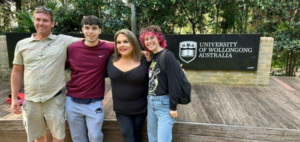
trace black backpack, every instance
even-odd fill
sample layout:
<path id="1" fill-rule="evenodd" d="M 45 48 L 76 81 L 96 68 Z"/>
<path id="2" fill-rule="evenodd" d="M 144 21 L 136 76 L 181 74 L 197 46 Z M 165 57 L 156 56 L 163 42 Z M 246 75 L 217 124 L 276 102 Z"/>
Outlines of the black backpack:
<path id="1" fill-rule="evenodd" d="M 180 63 L 178 62 L 179 69 L 178 72 L 180 75 L 180 82 L 181 92 L 178 94 L 180 94 L 177 99 L 178 99 L 178 104 L 187 104 L 191 102 L 191 85 L 186 77 L 186 76 L 181 67 L 180 68 Z M 166 61 L 166 53 L 169 52 L 171 52 L 166 49 L 165 48 L 162 52 L 160 56 L 159 63 L 160 66 L 164 73 L 165 72 L 168 76 L 167 72 Z"/>

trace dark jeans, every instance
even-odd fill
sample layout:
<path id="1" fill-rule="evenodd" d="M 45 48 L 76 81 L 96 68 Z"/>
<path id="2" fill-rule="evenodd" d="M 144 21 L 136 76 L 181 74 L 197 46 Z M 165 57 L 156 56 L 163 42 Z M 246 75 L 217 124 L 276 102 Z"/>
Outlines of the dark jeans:
<path id="1" fill-rule="evenodd" d="M 127 142 L 141 142 L 142 140 L 141 134 L 143 125 L 145 121 L 147 114 L 147 113 L 140 114 L 136 115 L 129 115 L 117 113 L 116 114 L 117 121 L 119 125 L 124 138 L 124 141 Z"/>

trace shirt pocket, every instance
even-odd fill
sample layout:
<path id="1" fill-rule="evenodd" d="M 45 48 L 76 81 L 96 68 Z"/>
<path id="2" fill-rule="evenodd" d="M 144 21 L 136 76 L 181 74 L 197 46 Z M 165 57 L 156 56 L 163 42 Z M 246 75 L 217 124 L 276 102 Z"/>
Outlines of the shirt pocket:
<path id="1" fill-rule="evenodd" d="M 46 58 L 49 57 L 55 57 L 59 56 L 64 53 L 64 49 L 65 51 L 64 47 L 61 47 L 57 46 L 59 47 L 55 46 L 49 46 L 47 47 L 40 53 L 46 56 Z"/>

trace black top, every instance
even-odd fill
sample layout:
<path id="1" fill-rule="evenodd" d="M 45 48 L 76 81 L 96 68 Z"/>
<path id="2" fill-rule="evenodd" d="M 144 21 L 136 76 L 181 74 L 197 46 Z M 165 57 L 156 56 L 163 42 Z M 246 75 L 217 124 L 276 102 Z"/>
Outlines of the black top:
<path id="1" fill-rule="evenodd" d="M 146 61 L 147 60 L 143 57 L 141 61 L 139 66 L 126 72 L 124 72 L 120 70 L 114 66 L 112 60 L 113 60 L 112 55 L 107 64 L 107 72 L 108 76 L 111 80 L 112 93 L 113 103 L 113 108 L 115 112 L 123 114 L 132 114 L 130 115 L 145 113 L 147 112 L 147 100 L 148 80 L 148 70 L 150 63 Z"/>
<path id="2" fill-rule="evenodd" d="M 177 110 L 177 99 L 176 99 L 179 94 L 176 93 L 180 92 L 180 76 L 178 72 L 180 68 L 176 59 L 173 53 L 171 52 L 166 52 L 166 68 L 168 73 L 167 74 L 163 71 L 158 63 L 160 60 L 161 51 L 155 54 L 154 54 L 152 62 L 149 68 L 149 88 L 148 93 L 151 95 L 158 95 L 156 96 L 165 95 L 169 95 L 170 99 L 170 110 Z"/>

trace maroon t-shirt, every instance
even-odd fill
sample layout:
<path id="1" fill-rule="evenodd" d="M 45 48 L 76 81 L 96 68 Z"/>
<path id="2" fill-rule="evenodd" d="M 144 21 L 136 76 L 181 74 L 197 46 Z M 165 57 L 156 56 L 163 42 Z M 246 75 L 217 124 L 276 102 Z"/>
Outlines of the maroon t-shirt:
<path id="1" fill-rule="evenodd" d="M 68 96 L 82 99 L 86 99 L 103 98 L 105 89 L 105 79 L 106 63 L 108 59 L 114 50 L 114 45 L 109 43 L 99 41 L 98 45 L 93 47 L 89 47 L 84 44 L 84 41 L 78 41 L 71 45 L 68 49 L 68 56 L 66 64 L 68 66 L 70 66 L 71 74 L 71 78 L 67 85 L 67 92 Z"/>

